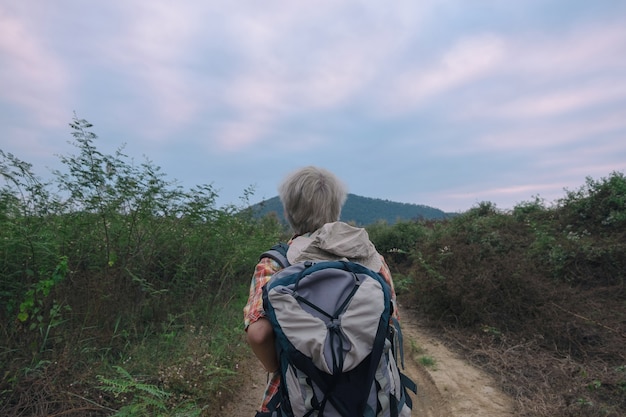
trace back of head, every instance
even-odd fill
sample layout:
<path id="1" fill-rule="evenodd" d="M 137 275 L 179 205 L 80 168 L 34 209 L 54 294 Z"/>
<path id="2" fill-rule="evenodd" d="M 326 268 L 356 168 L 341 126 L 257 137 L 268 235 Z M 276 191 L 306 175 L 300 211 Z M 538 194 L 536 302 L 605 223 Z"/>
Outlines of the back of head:
<path id="1" fill-rule="evenodd" d="M 286 218 L 296 234 L 302 234 L 315 231 L 325 224 L 339 220 L 341 209 L 347 198 L 347 190 L 343 183 L 332 173 L 322 168 L 309 166 L 300 169 L 288 175 L 279 187 L 279 196 L 284 208 Z"/>

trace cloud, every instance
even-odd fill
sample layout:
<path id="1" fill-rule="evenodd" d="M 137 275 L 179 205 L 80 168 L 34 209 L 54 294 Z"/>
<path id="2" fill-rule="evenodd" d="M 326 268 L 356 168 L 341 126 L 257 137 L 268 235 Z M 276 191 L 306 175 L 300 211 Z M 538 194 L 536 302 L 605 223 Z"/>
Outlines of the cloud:
<path id="1" fill-rule="evenodd" d="M 386 62 L 398 42 L 388 31 L 382 33 L 370 30 L 375 21 L 374 10 L 363 10 L 363 21 L 347 15 L 341 6 L 328 4 L 312 7 L 312 3 L 305 9 L 288 7 L 274 14 L 236 15 L 228 31 L 246 33 L 237 43 L 239 47 L 236 67 L 225 80 L 223 103 L 231 109 L 239 123 L 257 125 L 259 120 L 263 121 L 263 129 L 245 128 L 246 134 L 227 135 L 219 141 L 223 148 L 242 149 L 269 138 L 254 135 L 255 130 L 259 133 L 271 132 L 303 114 L 308 114 L 312 117 L 321 117 L 325 113 L 344 107 L 365 91 L 378 74 L 377 63 Z"/>
<path id="2" fill-rule="evenodd" d="M 173 6 L 167 2 L 155 1 L 143 4 L 127 3 L 116 11 L 127 18 L 118 20 L 118 30 L 110 34 L 100 55 L 94 58 L 100 61 L 110 74 L 123 73 L 124 77 L 119 77 L 120 87 L 129 91 L 131 97 L 141 98 L 141 105 L 150 112 L 155 125 L 151 132 L 152 138 L 164 137 L 190 123 L 197 114 L 201 106 L 196 77 L 189 66 L 188 55 L 193 43 L 195 31 L 200 23 L 199 11 L 184 4 Z"/>
<path id="3" fill-rule="evenodd" d="M 581 82 L 572 84 L 560 89 L 543 93 L 532 93 L 490 109 L 488 113 L 483 111 L 488 117 L 495 118 L 524 119 L 544 119 L 548 117 L 557 116 L 582 110 L 589 110 L 601 105 L 610 104 L 616 104 L 622 101 L 626 101 L 626 77 L 622 79 L 611 79 L 585 84 Z"/>
<path id="4" fill-rule="evenodd" d="M 267 123 L 263 120 L 243 120 L 239 121 L 233 121 L 221 123 L 218 127 L 215 133 L 216 137 L 216 144 L 219 151 L 234 152 L 238 152 L 255 144 L 262 137 L 267 133 L 268 129 Z"/>
<path id="5" fill-rule="evenodd" d="M 589 111 L 605 104 L 616 104 L 626 99 L 626 56 L 618 51 L 626 50 L 626 28 L 621 23 L 579 27 L 568 33 L 537 36 L 524 35 L 507 41 L 511 51 L 499 71 L 493 74 L 491 83 L 482 84 L 486 95 L 462 115 L 468 119 L 479 117 L 485 119 L 532 119 L 559 116 L 579 111 Z M 499 84 L 498 90 L 492 87 Z"/>
<path id="6" fill-rule="evenodd" d="M 612 71 L 617 75 L 626 63 L 626 56 L 620 52 L 626 48 L 626 28 L 623 24 L 623 19 L 610 18 L 588 24 L 578 25 L 568 30 L 529 33 L 516 39 L 513 47 L 517 52 L 511 59 L 512 68 L 517 70 L 518 74 L 530 77 L 530 81 L 537 83 L 544 81 L 552 83 L 562 80 L 579 79 L 583 76 L 606 74 Z"/>
<path id="7" fill-rule="evenodd" d="M 425 203 L 449 212 L 464 211 L 470 208 L 469 205 L 474 206 L 481 202 L 489 202 L 493 203 L 500 209 L 508 210 L 521 203 L 527 201 L 531 201 L 535 197 L 539 197 L 545 199 L 546 203 L 550 203 L 564 195 L 563 190 L 564 186 L 563 182 L 553 181 L 538 181 L 535 178 L 534 181 L 510 186 L 485 188 L 483 184 L 454 189 L 454 188 L 439 192 L 427 193 L 420 194 L 418 201 L 426 201 L 432 203 Z"/>
<path id="8" fill-rule="evenodd" d="M 598 22 L 566 28 L 560 27 L 540 32 L 531 26 L 524 30 L 516 32 L 505 31 L 476 33 L 467 32 L 460 35 L 447 47 L 434 56 L 426 47 L 415 49 L 413 67 L 400 71 L 388 85 L 387 93 L 381 94 L 383 111 L 392 117 L 434 108 L 446 102 L 446 113 L 453 116 L 452 120 L 481 118 L 550 116 L 610 101 L 624 100 L 626 56 L 620 52 L 626 50 L 626 28 L 621 21 Z"/>
<path id="9" fill-rule="evenodd" d="M 534 193 L 540 193 L 543 191 L 552 191 L 556 188 L 562 188 L 562 183 L 556 182 L 551 183 L 537 182 L 539 183 L 513 185 L 504 187 L 497 187 L 486 189 L 481 189 L 477 191 L 454 193 L 446 194 L 446 198 L 465 200 L 473 198 L 479 201 L 493 199 L 493 201 L 501 200 L 505 197 L 524 195 L 529 196 Z"/>
<path id="10" fill-rule="evenodd" d="M 14 106 L 19 106 L 32 118 L 29 122 L 49 127 L 59 125 L 67 98 L 68 78 L 65 68 L 60 58 L 51 53 L 44 40 L 38 36 L 37 27 L 31 22 L 11 15 L 9 11 L 0 9 L 0 56 L 3 56 L 3 63 L 0 69 L 0 101 L 4 101 Z"/>
<path id="11" fill-rule="evenodd" d="M 417 106 L 422 106 L 444 94 L 484 78 L 499 69 L 506 56 L 506 41 L 495 34 L 484 34 L 462 38 L 433 59 L 434 64 L 415 67 L 401 73 L 391 82 L 388 93 L 384 94 L 383 102 L 387 110 L 393 113 L 404 113 L 412 110 Z"/>
<path id="12" fill-rule="evenodd" d="M 530 186 L 568 181 L 614 167 L 626 158 L 623 142 L 626 126 L 626 28 L 623 24 L 623 7 L 597 3 L 489 2 L 470 10 L 463 1 L 400 1 L 392 7 L 378 2 L 315 0 L 292 2 L 273 0 L 260 3 L 188 2 L 176 5 L 166 0 L 96 3 L 62 0 L 54 3 L 43 2 L 36 8 L 17 1 L 0 7 L 0 117 L 5 123 L 0 141 L 27 143 L 32 152 L 60 153 L 59 142 L 69 139 L 66 125 L 73 110 L 93 123 L 105 146 L 118 146 L 110 141 L 129 141 L 129 153 L 157 155 L 169 171 L 184 171 L 186 178 L 208 178 L 246 185 L 257 177 L 241 167 L 254 165 L 294 167 L 304 163 L 323 163 L 351 178 L 351 186 L 372 196 L 392 186 L 403 187 L 393 198 L 421 202 L 423 195 L 409 198 L 410 189 L 445 190 L 426 201 L 438 207 L 440 197 L 464 208 L 461 198 L 526 198 Z M 346 153 L 377 167 L 358 175 L 345 160 Z"/>
<path id="13" fill-rule="evenodd" d="M 488 132 L 478 137 L 475 143 L 483 148 L 493 150 L 519 150 L 526 149 L 538 152 L 543 149 L 556 148 L 561 148 L 565 145 L 572 147 L 581 140 L 591 146 L 597 141 L 599 136 L 616 132 L 626 132 L 626 113 L 620 109 L 595 117 L 586 117 L 581 119 L 560 121 L 545 123 L 535 123 L 524 126 L 517 126 L 513 129 L 509 127 L 502 130 Z"/>
<path id="14" fill-rule="evenodd" d="M 582 144 L 589 148 L 605 135 L 623 135 L 626 129 L 626 115 L 622 109 L 626 102 L 626 57 L 616 51 L 626 50 L 626 28 L 609 22 L 609 24 L 579 27 L 560 33 L 556 31 L 539 35 L 529 32 L 470 43 L 460 42 L 456 45 L 484 45 L 474 48 L 459 46 L 441 56 L 450 58 L 440 60 L 439 83 L 426 83 L 426 74 L 438 72 L 425 71 L 417 75 L 413 91 L 422 91 L 423 117 L 428 117 L 434 108 L 437 119 L 427 121 L 452 131 L 462 128 L 465 134 L 456 138 L 457 145 L 443 150 L 444 155 L 457 155 L 471 150 L 476 153 L 495 152 L 541 152 L 552 149 L 576 148 Z M 465 65 L 472 49 L 490 51 L 482 55 L 492 58 Z M 459 69 L 459 75 L 454 71 L 445 72 L 445 68 L 458 68 L 468 67 L 467 75 Z M 412 108 L 409 102 L 404 102 L 406 111 Z M 446 103 L 446 108 L 441 108 L 440 103 Z M 462 147 L 461 142 L 470 146 Z"/>

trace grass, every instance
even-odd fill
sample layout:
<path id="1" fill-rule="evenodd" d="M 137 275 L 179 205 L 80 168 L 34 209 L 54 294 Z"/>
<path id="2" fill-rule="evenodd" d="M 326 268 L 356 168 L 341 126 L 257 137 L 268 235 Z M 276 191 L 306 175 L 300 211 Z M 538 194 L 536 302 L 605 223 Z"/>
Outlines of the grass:
<path id="1" fill-rule="evenodd" d="M 216 415 L 213 410 L 219 410 L 221 403 L 238 386 L 237 365 L 248 349 L 242 339 L 243 331 L 241 311 L 245 289 L 240 287 L 233 301 L 213 309 L 212 313 L 206 318 L 206 324 L 197 325 L 185 323 L 184 317 L 177 320 L 170 320 L 166 329 L 142 340 L 121 363 L 128 374 L 143 381 L 147 387 L 159 387 L 164 395 L 160 396 L 151 395 L 151 391 L 140 393 L 139 402 L 146 406 L 146 410 L 158 411 L 159 416 L 178 416 L 183 409 L 187 415 L 209 416 Z M 135 404 L 134 415 L 151 415 L 138 413 L 144 409 Z"/>
<path id="2" fill-rule="evenodd" d="M 409 344 L 409 350 L 412 355 L 417 358 L 417 362 L 423 366 L 431 368 L 436 369 L 436 360 L 431 356 L 426 354 L 426 350 L 422 346 L 418 345 L 416 341 L 409 339 L 410 346 Z"/>
<path id="3" fill-rule="evenodd" d="M 436 369 L 436 360 L 431 356 L 426 355 L 418 357 L 418 361 L 423 366 Z"/>

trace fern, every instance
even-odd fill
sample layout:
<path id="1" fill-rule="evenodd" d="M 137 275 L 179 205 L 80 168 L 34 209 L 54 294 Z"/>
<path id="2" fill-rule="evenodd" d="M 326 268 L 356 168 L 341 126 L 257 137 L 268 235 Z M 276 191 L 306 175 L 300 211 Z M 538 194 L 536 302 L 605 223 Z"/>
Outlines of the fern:
<path id="1" fill-rule="evenodd" d="M 101 383 L 106 384 L 97 388 L 102 389 L 100 390 L 113 394 L 116 398 L 121 395 L 130 393 L 133 385 L 128 381 L 108 379 L 98 375 L 97 378 Z"/>
<path id="2" fill-rule="evenodd" d="M 136 390 L 148 394 L 152 397 L 156 398 L 163 399 L 167 398 L 170 394 L 154 385 L 139 383 L 135 385 Z"/>
<path id="3" fill-rule="evenodd" d="M 115 417 L 136 416 L 153 416 L 157 412 L 167 411 L 167 407 L 165 402 L 171 394 L 154 385 L 139 382 L 126 370 L 120 366 L 114 366 L 115 370 L 120 374 L 120 378 L 112 379 L 99 375 L 96 377 L 102 385 L 98 388 L 104 391 L 112 394 L 117 398 L 123 395 L 128 395 L 132 397 L 130 404 L 123 407 L 114 414 Z"/>
<path id="4" fill-rule="evenodd" d="M 163 411 L 167 410 L 167 409 L 164 403 L 159 399 L 152 397 L 143 395 L 139 395 L 138 397 L 141 401 L 140 403 L 147 409 L 152 408 Z"/>

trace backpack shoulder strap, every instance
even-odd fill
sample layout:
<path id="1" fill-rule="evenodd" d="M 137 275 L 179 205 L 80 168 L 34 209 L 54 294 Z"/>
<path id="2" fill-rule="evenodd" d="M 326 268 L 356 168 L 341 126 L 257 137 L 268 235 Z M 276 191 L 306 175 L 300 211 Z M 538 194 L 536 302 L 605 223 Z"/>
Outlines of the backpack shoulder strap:
<path id="1" fill-rule="evenodd" d="M 271 247 L 271 249 L 262 253 L 259 259 L 260 260 L 264 258 L 268 258 L 272 259 L 278 263 L 282 268 L 285 268 L 290 265 L 290 264 L 286 256 L 289 246 L 288 244 L 281 242 Z"/>

